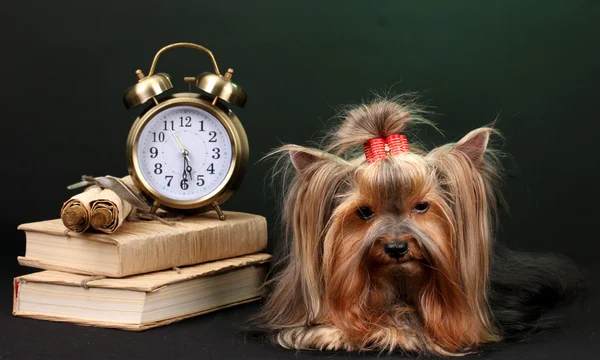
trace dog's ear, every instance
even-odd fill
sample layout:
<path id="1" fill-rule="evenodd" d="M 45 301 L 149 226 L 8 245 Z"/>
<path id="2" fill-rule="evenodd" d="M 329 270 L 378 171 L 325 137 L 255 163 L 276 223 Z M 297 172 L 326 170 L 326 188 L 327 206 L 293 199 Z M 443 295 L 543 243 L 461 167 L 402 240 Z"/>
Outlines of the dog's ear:
<path id="1" fill-rule="evenodd" d="M 302 172 L 308 167 L 313 164 L 322 160 L 327 160 L 344 162 L 336 156 L 320 150 L 312 148 L 308 148 L 300 146 L 288 146 L 288 150 L 291 161 L 294 167 L 298 172 Z"/>
<path id="2" fill-rule="evenodd" d="M 490 135 L 493 130 L 492 128 L 484 127 L 473 130 L 470 132 L 454 145 L 454 149 L 463 153 L 476 165 L 480 165 L 483 161 L 484 155 L 488 146 Z"/>
<path id="3" fill-rule="evenodd" d="M 322 158 L 322 154 L 316 150 L 312 149 L 298 147 L 298 148 L 289 151 L 289 155 L 292 163 L 295 169 L 301 172 L 303 170 L 308 166 L 316 162 Z"/>

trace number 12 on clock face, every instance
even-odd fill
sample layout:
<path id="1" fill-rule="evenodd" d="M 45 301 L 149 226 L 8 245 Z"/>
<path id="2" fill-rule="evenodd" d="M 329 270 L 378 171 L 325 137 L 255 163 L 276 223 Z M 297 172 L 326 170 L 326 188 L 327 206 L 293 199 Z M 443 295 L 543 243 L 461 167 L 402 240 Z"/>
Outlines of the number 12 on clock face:
<path id="1" fill-rule="evenodd" d="M 209 194 L 219 187 L 226 179 L 231 166 L 232 158 L 232 143 L 228 133 L 219 120 L 206 111 L 190 106 L 175 106 L 158 113 L 148 121 L 141 133 L 137 149 L 140 169 L 146 182 L 157 192 L 169 198 L 180 200 L 194 200 Z"/>

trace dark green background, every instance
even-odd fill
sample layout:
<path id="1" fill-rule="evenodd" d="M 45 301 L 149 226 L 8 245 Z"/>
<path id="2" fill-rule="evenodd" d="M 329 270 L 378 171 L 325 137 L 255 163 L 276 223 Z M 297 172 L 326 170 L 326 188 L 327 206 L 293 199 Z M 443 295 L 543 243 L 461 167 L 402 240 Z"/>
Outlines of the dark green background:
<path id="1" fill-rule="evenodd" d="M 121 100 L 124 90 L 135 82 L 134 70 L 141 67 L 146 72 L 157 49 L 172 42 L 187 41 L 201 43 L 213 51 L 221 68 L 233 67 L 236 71 L 234 81 L 246 89 L 249 98 L 245 109 L 235 109 L 247 131 L 251 146 L 251 166 L 245 182 L 225 208 L 265 215 L 273 225 L 276 217 L 275 202 L 265 179 L 270 164 L 257 162 L 265 153 L 282 143 L 308 144 L 317 139 L 338 105 L 368 100 L 371 91 L 417 92 L 434 113 L 431 117 L 444 132 L 444 137 L 430 130 L 422 133 L 421 140 L 430 145 L 456 140 L 474 128 L 489 124 L 498 117 L 497 126 L 505 136 L 503 149 L 512 156 L 506 162 L 513 177 L 504 191 L 512 211 L 503 214 L 500 239 L 519 249 L 564 252 L 582 264 L 595 263 L 600 247 L 597 233 L 599 192 L 598 105 L 600 74 L 600 2 L 595 0 L 549 1 L 197 1 L 7 1 L 0 9 L 2 137 L 2 240 L 0 268 L 7 279 L 25 271 L 17 267 L 15 257 L 24 253 L 24 236 L 15 230 L 19 223 L 58 217 L 60 204 L 71 195 L 65 187 L 83 175 L 126 174 L 125 143 L 128 130 L 140 109 L 126 111 Z M 157 70 L 171 73 L 180 91 L 187 90 L 182 79 L 211 69 L 208 59 L 190 50 L 177 50 L 162 57 Z M 592 329 L 582 329 L 580 341 L 593 340 Z M 1 312 L 8 312 L 10 283 L 4 282 L 7 303 Z"/>

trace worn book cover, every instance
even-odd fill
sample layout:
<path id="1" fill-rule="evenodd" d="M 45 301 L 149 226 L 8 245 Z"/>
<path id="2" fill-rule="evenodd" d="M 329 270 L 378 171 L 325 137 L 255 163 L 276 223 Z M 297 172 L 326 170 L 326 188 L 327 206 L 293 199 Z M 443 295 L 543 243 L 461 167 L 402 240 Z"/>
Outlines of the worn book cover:
<path id="1" fill-rule="evenodd" d="M 15 278 L 13 315 L 45 320 L 76 323 L 81 325 L 116 328 L 137 331 L 160 326 L 216 310 L 259 299 L 263 294 L 263 284 L 266 273 L 266 263 L 271 257 L 267 254 L 254 254 L 197 265 L 116 279 L 93 277 L 55 271 L 43 271 Z"/>
<path id="2" fill-rule="evenodd" d="M 155 221 L 125 222 L 115 233 L 109 234 L 88 232 L 82 233 L 68 232 L 60 219 L 23 224 L 17 228 L 26 232 L 26 255 L 18 258 L 19 263 L 24 266 L 82 274 L 99 275 L 110 277 L 120 277 L 157 271 L 179 266 L 183 266 L 259 252 L 266 248 L 267 240 L 267 226 L 265 218 L 258 215 L 236 212 L 226 212 L 227 220 L 221 221 L 214 212 L 186 217 L 170 225 Z"/>

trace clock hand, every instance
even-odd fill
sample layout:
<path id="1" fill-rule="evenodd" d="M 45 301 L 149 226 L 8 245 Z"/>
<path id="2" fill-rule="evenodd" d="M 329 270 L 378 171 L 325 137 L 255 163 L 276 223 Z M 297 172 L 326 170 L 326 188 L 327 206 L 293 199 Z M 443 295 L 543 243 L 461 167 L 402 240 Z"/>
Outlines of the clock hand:
<path id="1" fill-rule="evenodd" d="M 182 153 L 184 157 L 188 162 L 189 165 L 190 160 L 188 154 L 189 156 L 189 151 L 185 150 L 184 151 L 183 153 Z"/>
<path id="2" fill-rule="evenodd" d="M 169 129 L 170 133 L 171 132 L 175 139 L 178 145 L 181 149 L 181 151 L 185 158 L 186 156 L 187 158 L 187 151 L 182 144 L 180 140 L 176 134 L 172 129 Z"/>
<path id="3" fill-rule="evenodd" d="M 183 166 L 182 179 L 185 181 L 187 181 L 187 166 L 188 166 L 186 157 L 183 158 L 184 162 Z"/>
<path id="4" fill-rule="evenodd" d="M 189 177 L 191 180 L 192 176 L 192 172 L 193 170 L 189 163 L 190 163 L 189 155 L 189 151 L 184 148 L 180 140 L 175 132 L 171 129 L 168 130 L 171 132 L 180 148 L 181 148 L 183 157 L 184 157 L 184 167 L 182 176 L 183 180 L 188 180 L 187 177 L 187 173 L 189 173 Z"/>
<path id="5" fill-rule="evenodd" d="M 189 174 L 189 179 L 190 181 L 193 177 L 192 172 L 193 170 L 189 162 L 189 159 L 186 155 L 184 158 L 184 164 L 183 169 L 182 178 L 184 181 L 188 181 L 188 172 Z"/>
<path id="6" fill-rule="evenodd" d="M 182 154 L 187 160 L 189 164 L 189 151 L 184 148 L 181 142 L 175 132 L 171 129 L 169 129 L 182 151 Z"/>
<path id="7" fill-rule="evenodd" d="M 185 168 L 184 169 L 184 173 L 186 170 L 189 174 L 190 179 L 192 179 L 192 172 L 193 170 L 190 164 L 190 160 L 186 153 L 185 158 L 186 162 L 184 164 Z"/>

